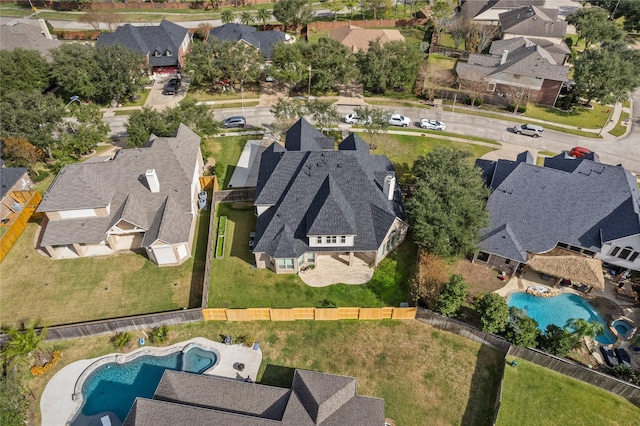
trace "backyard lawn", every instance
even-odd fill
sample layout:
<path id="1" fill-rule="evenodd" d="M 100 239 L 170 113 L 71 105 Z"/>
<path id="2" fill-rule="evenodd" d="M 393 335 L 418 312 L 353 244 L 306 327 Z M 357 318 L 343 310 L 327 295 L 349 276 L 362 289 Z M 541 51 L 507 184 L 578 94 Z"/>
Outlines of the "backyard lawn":
<path id="1" fill-rule="evenodd" d="M 517 367 L 505 366 L 505 378 L 503 384 L 502 402 L 496 425 L 502 425 L 582 425 L 640 425 L 640 408 L 623 398 L 598 388 L 520 359 L 517 359 Z"/>
<path id="2" fill-rule="evenodd" d="M 217 215 L 228 217 L 225 241 L 225 257 L 221 259 L 213 259 L 211 269 L 211 282 L 209 292 L 209 308 L 224 307 L 229 308 L 270 307 L 279 308 L 302 307 L 317 307 L 325 300 L 330 300 L 338 306 L 348 307 L 352 306 L 365 307 L 398 306 L 400 302 L 407 301 L 408 283 L 412 267 L 415 263 L 416 249 L 411 242 L 407 241 L 393 254 L 383 261 L 378 267 L 370 283 L 361 285 L 352 285 L 338 284 L 320 288 L 310 287 L 304 284 L 297 274 L 277 274 L 267 269 L 252 269 L 255 259 L 248 246 L 249 233 L 255 230 L 255 218 L 251 204 L 235 204 L 223 203 L 218 205 Z"/>
<path id="3" fill-rule="evenodd" d="M 385 398 L 385 416 L 395 420 L 397 425 L 491 425 L 498 386 L 504 362 L 500 353 L 477 343 L 447 332 L 437 330 L 417 321 L 340 321 L 318 322 L 311 321 L 230 323 L 213 321 L 170 327 L 168 345 L 198 336 L 221 342 L 220 336 L 230 334 L 235 340 L 242 334 L 260 343 L 263 359 L 256 382 L 281 387 L 290 387 L 294 368 L 300 368 L 356 377 L 358 381 L 358 395 Z M 51 372 L 37 378 L 29 377 L 28 386 L 38 399 L 46 383 L 56 372 L 73 361 L 116 352 L 108 340 L 113 336 L 97 336 L 88 338 L 58 342 L 54 344 L 62 351 L 62 359 Z M 136 342 L 141 333 L 137 332 L 132 340 Z"/>
<path id="4" fill-rule="evenodd" d="M 208 138 L 203 140 L 203 151 L 215 158 L 215 169 L 219 184 L 221 189 L 226 189 L 233 174 L 234 170 L 242 152 L 247 140 L 255 139 L 259 136 L 227 136 L 225 137 Z"/>
<path id="5" fill-rule="evenodd" d="M 130 253 L 112 256 L 54 260 L 39 254 L 34 250 L 34 240 L 39 225 L 35 222 L 30 223 L 0 266 L 0 324 L 14 326 L 37 319 L 47 326 L 179 309 L 185 307 L 200 306 L 208 224 L 208 214 L 200 216 L 192 258 L 179 267 L 158 267 L 142 255 Z"/>

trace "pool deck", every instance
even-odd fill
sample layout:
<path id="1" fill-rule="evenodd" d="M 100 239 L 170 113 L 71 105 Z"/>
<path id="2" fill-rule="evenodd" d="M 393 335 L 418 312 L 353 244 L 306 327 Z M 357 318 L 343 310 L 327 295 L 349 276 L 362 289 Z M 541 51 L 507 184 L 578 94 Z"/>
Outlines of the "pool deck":
<path id="1" fill-rule="evenodd" d="M 82 398 L 72 398 L 75 393 L 78 380 L 88 368 L 92 368 L 93 364 L 105 358 L 124 357 L 129 359 L 134 355 L 142 353 L 148 355 L 172 353 L 181 350 L 189 344 L 196 344 L 204 348 L 216 350 L 219 355 L 218 364 L 203 374 L 238 380 L 244 380 L 248 377 L 255 381 L 262 359 L 262 353 L 259 348 L 255 350 L 241 345 L 227 345 L 199 337 L 165 347 L 145 346 L 125 354 L 115 353 L 91 359 L 76 361 L 62 368 L 47 384 L 42 395 L 40 406 L 42 421 L 42 426 L 57 426 L 70 424 L 82 405 Z M 100 424 L 100 415 L 86 418 L 86 424 Z M 113 426 L 118 426 L 122 424 L 111 414 L 111 421 Z M 241 373 L 235 368 L 239 362 L 245 365 Z"/>

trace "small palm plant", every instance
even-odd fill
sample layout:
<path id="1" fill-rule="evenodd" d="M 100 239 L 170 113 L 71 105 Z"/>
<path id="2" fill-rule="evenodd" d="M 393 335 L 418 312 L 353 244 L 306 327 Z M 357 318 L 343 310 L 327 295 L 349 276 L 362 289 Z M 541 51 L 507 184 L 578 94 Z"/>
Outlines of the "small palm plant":
<path id="1" fill-rule="evenodd" d="M 250 26 L 251 25 L 255 22 L 255 17 L 253 13 L 249 11 L 243 11 L 240 16 L 240 23 L 244 25 Z"/>
<path id="2" fill-rule="evenodd" d="M 256 18 L 261 22 L 262 22 L 262 29 L 264 32 L 266 25 L 266 23 L 270 20 L 272 15 L 272 11 L 268 9 L 259 9 L 257 12 Z"/>
<path id="3" fill-rule="evenodd" d="M 112 342 L 116 348 L 121 349 L 123 348 L 131 341 L 132 337 L 131 333 L 127 332 L 119 332 L 113 337 Z"/>
<path id="4" fill-rule="evenodd" d="M 163 343 L 167 340 L 169 329 L 167 326 L 160 326 L 155 328 L 151 331 L 150 336 L 149 338 L 152 343 L 156 344 Z"/>
<path id="5" fill-rule="evenodd" d="M 36 321 L 24 326 L 22 331 L 15 328 L 9 328 L 5 331 L 9 338 L 7 342 L 2 349 L 1 353 L 2 357 L 2 362 L 6 370 L 18 366 L 21 361 L 28 365 L 32 356 L 39 351 L 47 335 L 47 327 L 37 330 L 38 322 Z"/>
<path id="6" fill-rule="evenodd" d="M 221 12 L 221 20 L 223 24 L 226 24 L 234 22 L 236 18 L 234 12 L 228 9 L 225 10 Z"/>
<path id="7" fill-rule="evenodd" d="M 590 322 L 581 318 L 568 319 L 564 327 L 573 329 L 573 335 L 575 336 L 576 340 L 574 347 L 579 343 L 581 339 L 584 339 L 585 345 L 590 352 L 594 351 L 596 347 L 589 347 L 585 337 L 593 339 L 597 336 L 604 333 L 604 326 L 602 323 L 595 321 Z"/>

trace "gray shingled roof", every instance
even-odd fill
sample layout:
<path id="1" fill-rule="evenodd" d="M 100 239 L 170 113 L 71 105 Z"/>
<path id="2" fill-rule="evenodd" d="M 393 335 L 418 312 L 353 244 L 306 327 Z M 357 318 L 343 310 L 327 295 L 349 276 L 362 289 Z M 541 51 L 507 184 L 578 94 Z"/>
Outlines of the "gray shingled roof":
<path id="1" fill-rule="evenodd" d="M 396 174 L 392 163 L 384 156 L 370 154 L 367 143 L 347 142 L 345 148 L 358 146 L 358 149 L 320 150 L 317 144 L 303 139 L 295 146 L 307 146 L 310 150 L 283 151 L 273 145 L 262 154 L 255 206 L 269 206 L 268 210 L 257 218 L 255 252 L 265 252 L 275 258 L 296 257 L 309 250 L 307 235 L 355 235 L 354 245 L 349 249 L 356 251 L 376 251 L 395 219 L 406 219 L 398 185 L 391 201 L 385 197 L 382 189 L 384 177 Z M 335 251 L 336 247 L 314 247 L 312 251 Z"/>
<path id="2" fill-rule="evenodd" d="M 11 51 L 17 48 L 33 50 L 37 50 L 40 54 L 50 60 L 50 51 L 62 45 L 62 42 L 55 38 L 48 39 L 45 34 L 51 35 L 44 21 L 40 19 L 28 19 L 14 25 L 0 25 L 0 49 Z"/>
<path id="3" fill-rule="evenodd" d="M 482 162 L 476 163 L 485 170 L 492 170 L 487 181 L 492 190 L 487 205 L 490 215 L 490 224 L 483 232 L 484 237 L 480 244 L 483 250 L 523 262 L 523 250 L 532 253 L 548 252 L 560 242 L 599 252 L 603 243 L 628 236 L 640 234 L 640 199 L 636 182 L 632 175 L 622 167 L 604 164 L 586 159 L 574 159 L 562 154 L 547 160 L 543 168 L 530 163 L 501 160 L 492 163 Z"/>
<path id="4" fill-rule="evenodd" d="M 492 42 L 489 53 L 495 57 L 500 58 L 505 50 L 511 52 L 523 46 L 527 47 L 535 45 L 540 46 L 549 53 L 554 60 L 556 64 L 563 64 L 566 57 L 571 51 L 563 40 L 560 44 L 556 44 L 551 41 L 544 39 L 529 37 L 516 37 Z"/>
<path id="5" fill-rule="evenodd" d="M 148 55 L 149 59 L 149 65 L 153 67 L 172 66 L 178 65 L 179 54 L 179 49 L 185 37 L 188 33 L 188 29 L 164 19 L 158 26 L 134 26 L 130 24 L 126 24 L 118 27 L 114 33 L 103 33 L 97 40 L 97 45 L 104 45 L 106 46 L 118 44 L 122 45 L 139 52 L 143 55 Z M 160 56 L 154 56 L 155 51 Z M 170 55 L 166 54 L 170 51 Z"/>
<path id="6" fill-rule="evenodd" d="M 0 199 L 5 197 L 10 189 L 27 173 L 28 169 L 23 167 L 0 167 Z"/>
<path id="7" fill-rule="evenodd" d="M 214 37 L 219 40 L 236 42 L 241 40 L 253 46 L 261 51 L 264 55 L 266 59 L 270 59 L 274 46 L 285 41 L 285 33 L 278 31 L 258 31 L 255 27 L 243 25 L 235 23 L 227 23 L 210 31 L 209 35 Z"/>
<path id="8" fill-rule="evenodd" d="M 463 17 L 467 19 L 472 19 L 492 8 L 499 9 L 505 9 L 518 8 L 523 5 L 523 0 L 465 0 L 462 4 L 461 9 Z M 526 0 L 526 3 L 538 6 L 543 6 L 545 1 L 546 0 Z"/>
<path id="9" fill-rule="evenodd" d="M 335 143 L 333 139 L 326 136 L 304 119 L 300 119 L 288 129 L 285 136 L 285 149 L 291 151 L 305 151 L 328 150 L 333 150 Z"/>
<path id="10" fill-rule="evenodd" d="M 505 33 L 517 34 L 525 36 L 544 37 L 565 37 L 567 29 L 567 21 L 557 21 L 558 9 L 554 9 L 540 8 L 532 5 L 516 9 L 499 14 L 499 23 L 502 30 Z"/>
<path id="11" fill-rule="evenodd" d="M 296 369 L 291 390 L 216 377 L 173 371 L 165 372 L 156 390 L 153 400 L 137 398 L 125 421 L 124 426 L 202 425 L 207 424 L 250 426 L 272 425 L 303 426 L 309 425 L 338 426 L 361 426 L 382 425 L 384 421 L 384 399 L 357 396 L 355 378 Z"/>
<path id="12" fill-rule="evenodd" d="M 86 217 L 75 219 L 52 220 L 47 223 L 42 239 L 42 245 L 65 245 L 75 243 L 96 243 L 105 240 L 106 232 L 121 219 L 147 229 L 143 244 L 148 245 L 159 239 L 170 244 L 188 241 L 192 217 L 191 212 L 193 205 L 191 185 L 200 152 L 199 137 L 188 128 L 181 124 L 173 138 L 156 138 L 149 147 L 120 150 L 113 160 L 69 165 L 62 169 L 45 195 L 38 208 L 37 212 L 54 212 L 67 210 L 90 209 L 109 207 L 110 215 L 105 217 Z M 152 193 L 147 186 L 145 172 L 150 169 L 155 169 L 160 185 L 160 192 Z"/>

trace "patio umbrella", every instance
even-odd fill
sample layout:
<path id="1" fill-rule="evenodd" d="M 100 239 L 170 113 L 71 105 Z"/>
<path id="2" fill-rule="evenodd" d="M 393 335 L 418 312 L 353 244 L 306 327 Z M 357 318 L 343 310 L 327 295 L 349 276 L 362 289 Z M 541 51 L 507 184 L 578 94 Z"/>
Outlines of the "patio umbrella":
<path id="1" fill-rule="evenodd" d="M 597 289 L 604 290 L 605 286 L 604 278 L 602 270 L 602 262 L 597 259 L 573 255 L 562 255 L 558 256 L 540 255 L 531 255 L 527 265 L 532 270 L 548 275 L 567 279 L 584 284 L 589 285 Z"/>

